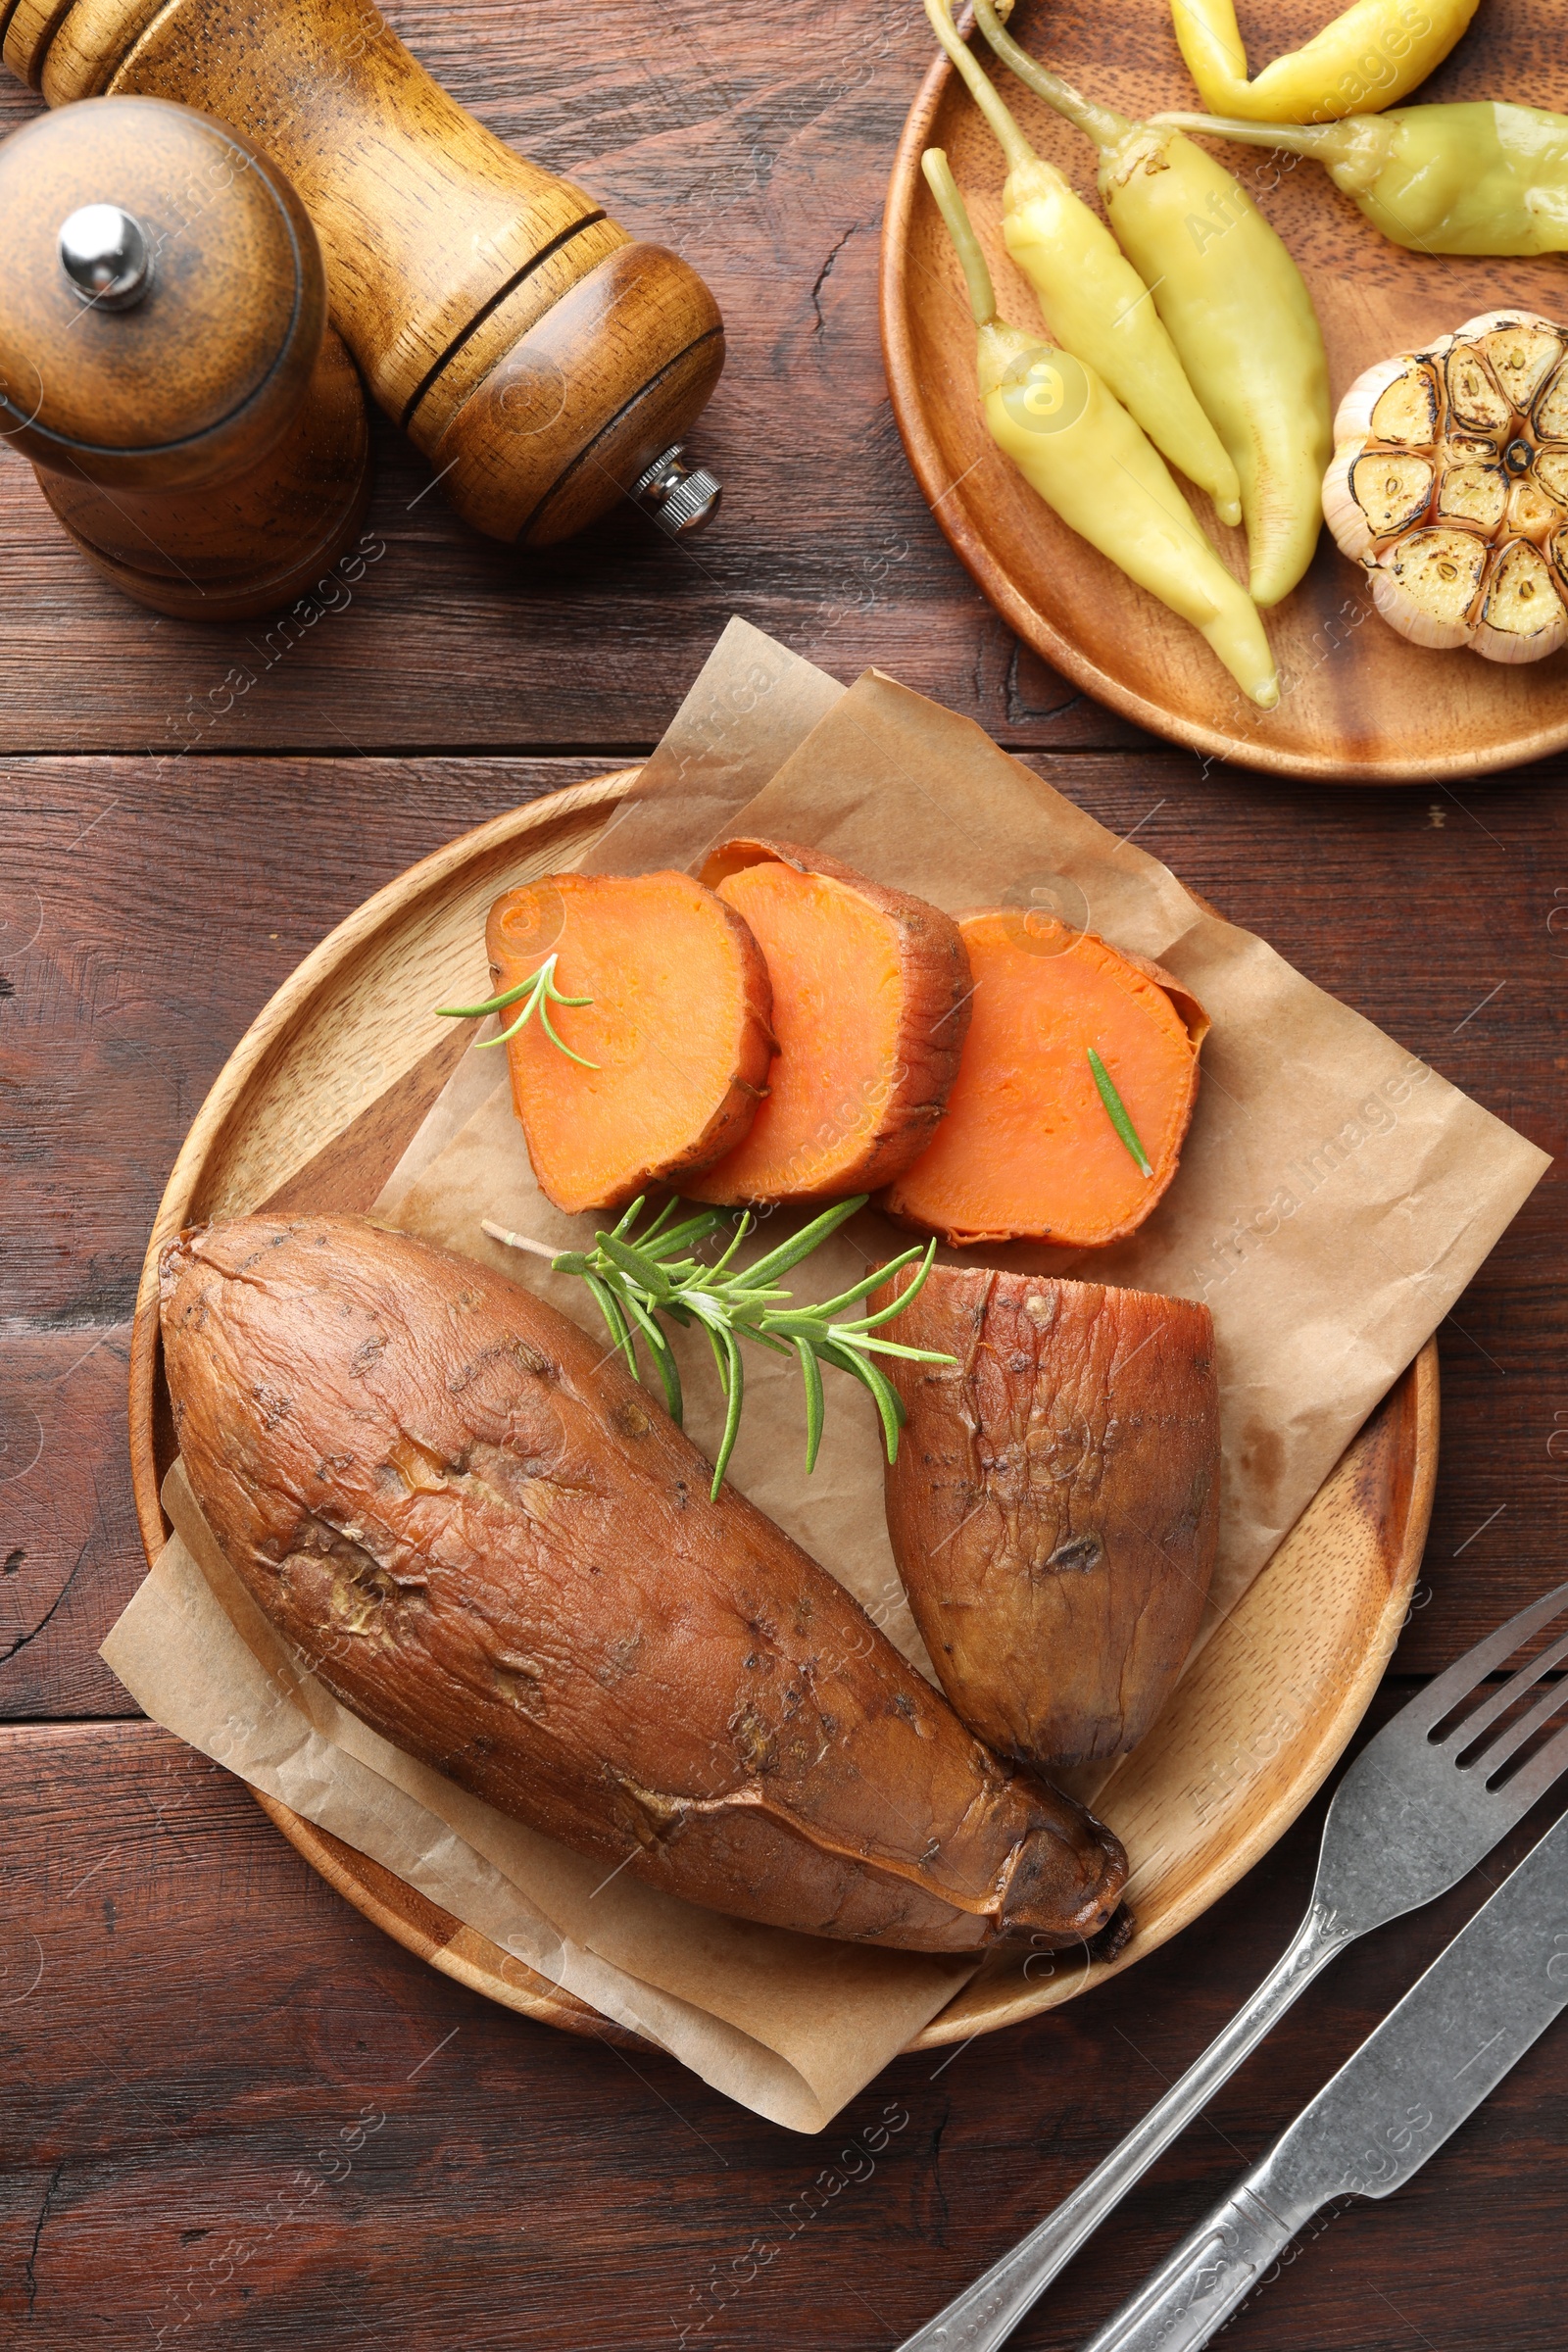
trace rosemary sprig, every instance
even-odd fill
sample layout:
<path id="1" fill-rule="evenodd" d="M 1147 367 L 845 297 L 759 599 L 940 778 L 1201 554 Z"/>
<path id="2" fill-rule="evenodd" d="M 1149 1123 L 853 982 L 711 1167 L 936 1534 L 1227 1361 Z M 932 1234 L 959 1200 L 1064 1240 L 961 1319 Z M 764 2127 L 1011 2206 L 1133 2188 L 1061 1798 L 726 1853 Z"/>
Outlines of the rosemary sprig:
<path id="1" fill-rule="evenodd" d="M 1121 1098 L 1101 1057 L 1093 1047 L 1088 1047 L 1087 1057 L 1096 1086 L 1113 1128 L 1145 1178 L 1152 1176 L 1152 1166 L 1132 1123 Z"/>
<path id="2" fill-rule="evenodd" d="M 547 1257 L 556 1271 L 582 1277 L 598 1303 L 615 1347 L 640 1381 L 637 1342 L 643 1342 L 660 1376 L 671 1417 L 680 1423 L 684 1399 L 673 1350 L 659 1318 L 704 1329 L 711 1348 L 727 1409 L 710 1493 L 716 1497 L 735 1445 L 745 1394 L 741 1340 L 798 1359 L 807 1396 L 807 1474 L 814 1469 L 824 1423 L 823 1363 L 845 1371 L 867 1388 L 878 1407 L 889 1460 L 894 1461 L 906 1411 L 898 1393 L 873 1359 L 876 1354 L 946 1364 L 956 1359 L 871 1336 L 912 1301 L 930 1272 L 935 1246 L 912 1248 L 829 1301 L 800 1306 L 776 1281 L 864 1205 L 865 1195 L 836 1204 L 747 1268 L 731 1262 L 755 1220 L 744 1212 L 722 1256 L 709 1264 L 693 1251 L 727 1221 L 715 1210 L 670 1223 L 681 1202 L 669 1200 L 640 1235 L 632 1232 L 645 1200 L 635 1200 L 612 1232 L 598 1234 L 593 1250 L 553 1253 L 544 1246 L 485 1220 L 483 1231 L 498 1242 Z M 912 1284 L 878 1313 L 844 1319 L 844 1312 L 917 1259 L 921 1264 Z"/>
<path id="3" fill-rule="evenodd" d="M 563 1054 L 580 1065 L 594 1070 L 602 1066 L 574 1052 L 559 1036 L 550 1018 L 550 1004 L 583 1007 L 595 1002 L 592 998 L 564 996 L 555 986 L 554 976 L 558 954 L 552 953 L 538 970 L 513 987 L 476 1005 L 435 1008 L 439 1017 L 471 1018 L 502 1012 L 520 999 L 525 999 L 518 1016 L 494 1039 L 482 1041 L 477 1050 L 503 1045 L 517 1034 L 536 1012 L 545 1035 Z"/>

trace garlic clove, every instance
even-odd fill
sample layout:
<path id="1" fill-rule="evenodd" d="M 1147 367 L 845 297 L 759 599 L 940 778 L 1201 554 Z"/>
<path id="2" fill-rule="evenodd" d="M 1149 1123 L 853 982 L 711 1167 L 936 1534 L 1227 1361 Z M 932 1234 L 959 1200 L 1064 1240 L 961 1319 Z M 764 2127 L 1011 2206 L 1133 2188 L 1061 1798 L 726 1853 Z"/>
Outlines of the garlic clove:
<path id="1" fill-rule="evenodd" d="M 1398 632 L 1417 645 L 1436 650 L 1451 650 L 1468 643 L 1472 633 L 1471 615 L 1483 579 L 1488 552 L 1485 542 L 1462 530 L 1436 527 L 1414 532 L 1386 549 L 1372 572 L 1374 598 L 1381 613 Z"/>
<path id="2" fill-rule="evenodd" d="M 1351 486 L 1351 472 L 1365 445 L 1360 439 L 1340 442 L 1326 474 L 1322 494 L 1324 518 L 1342 553 L 1357 562 L 1371 558 L 1374 544 L 1370 525 Z"/>
<path id="3" fill-rule="evenodd" d="M 1463 522 L 1490 535 L 1501 524 L 1508 506 L 1509 482 L 1492 445 L 1455 440 L 1444 444 L 1442 480 L 1437 505 L 1438 520 Z"/>
<path id="4" fill-rule="evenodd" d="M 1568 447 L 1544 447 L 1538 450 L 1534 470 L 1536 482 L 1549 497 L 1568 509 Z"/>
<path id="5" fill-rule="evenodd" d="M 1541 483 L 1538 478 L 1527 476 L 1515 484 L 1508 499 L 1507 515 L 1507 536 L 1543 542 L 1562 516 L 1557 502 Z"/>
<path id="6" fill-rule="evenodd" d="M 1547 553 L 1555 574 L 1560 593 L 1568 594 L 1568 525 L 1563 525 L 1547 544 Z"/>
<path id="7" fill-rule="evenodd" d="M 1529 541 L 1519 540 L 1507 544 L 1495 565 L 1472 639 L 1474 650 L 1488 660 L 1507 663 L 1531 662 L 1556 652 L 1568 638 L 1568 615 L 1543 554 Z"/>
<path id="8" fill-rule="evenodd" d="M 1334 441 L 1373 438 L 1410 446 L 1429 444 L 1436 438 L 1439 411 L 1438 385 L 1434 370 L 1420 355 L 1403 355 L 1369 368 L 1352 383 L 1340 404 L 1334 426 Z"/>
<path id="9" fill-rule="evenodd" d="M 1483 330 L 1482 320 L 1460 334 L 1463 340 L 1474 341 L 1485 358 L 1501 392 L 1514 410 L 1527 413 L 1543 383 L 1565 355 L 1564 335 L 1548 321 L 1532 315 L 1519 315 L 1505 320 L 1500 313 L 1494 317 L 1503 321 Z"/>
<path id="10" fill-rule="evenodd" d="M 1408 530 L 1425 518 L 1431 501 L 1435 469 L 1428 457 L 1414 452 L 1376 447 L 1358 458 L 1350 469 L 1349 483 L 1351 494 L 1366 519 L 1372 539 L 1383 539 Z"/>
<path id="11" fill-rule="evenodd" d="M 1512 424 L 1513 411 L 1479 351 L 1467 345 L 1458 345 L 1448 355 L 1446 368 L 1446 380 L 1451 411 L 1462 426 L 1484 433 L 1501 432 Z"/>
<path id="12" fill-rule="evenodd" d="M 1568 440 L 1568 361 L 1565 361 L 1547 381 L 1537 401 L 1533 420 L 1537 435 L 1544 440 Z"/>

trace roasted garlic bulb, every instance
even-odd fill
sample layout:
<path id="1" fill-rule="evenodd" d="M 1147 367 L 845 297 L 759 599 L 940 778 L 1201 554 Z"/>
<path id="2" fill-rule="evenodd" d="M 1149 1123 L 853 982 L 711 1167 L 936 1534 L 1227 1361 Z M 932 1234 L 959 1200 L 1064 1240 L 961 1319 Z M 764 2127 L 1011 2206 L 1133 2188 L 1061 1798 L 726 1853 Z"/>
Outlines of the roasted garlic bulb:
<path id="1" fill-rule="evenodd" d="M 1514 663 L 1541 660 L 1568 642 L 1568 328 L 1535 314 L 1497 311 L 1475 318 L 1426 351 L 1398 356 L 1367 369 L 1344 396 L 1335 424 L 1336 453 L 1323 485 L 1324 514 L 1342 551 L 1366 565 L 1378 609 L 1391 625 L 1417 645 L 1441 650 L 1466 646 L 1492 661 Z"/>

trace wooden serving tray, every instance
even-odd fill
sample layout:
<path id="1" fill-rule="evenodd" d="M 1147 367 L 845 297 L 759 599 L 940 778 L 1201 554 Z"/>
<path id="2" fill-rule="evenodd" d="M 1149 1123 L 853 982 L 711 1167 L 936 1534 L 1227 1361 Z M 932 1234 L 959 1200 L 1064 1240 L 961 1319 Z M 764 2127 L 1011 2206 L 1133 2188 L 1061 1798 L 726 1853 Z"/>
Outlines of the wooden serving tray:
<path id="1" fill-rule="evenodd" d="M 893 407 L 914 474 L 950 543 L 1007 624 L 1081 689 L 1160 736 L 1243 765 L 1330 782 L 1427 781 L 1474 775 L 1539 758 L 1568 745 L 1568 651 L 1518 669 L 1411 646 L 1378 616 L 1360 567 L 1342 558 L 1326 530 L 1302 586 L 1265 616 L 1284 693 L 1271 714 L 1247 703 L 1200 637 L 1056 519 L 989 440 L 977 406 L 973 329 L 956 264 L 919 171 L 924 147 L 945 147 L 993 268 L 1001 314 L 1024 328 L 1041 324 L 1036 299 L 1001 244 L 1002 155 L 951 66 L 939 54 L 907 119 L 891 173 L 882 245 L 881 328 Z M 1315 165 L 1258 150 L 1219 144 L 1211 149 L 1252 193 L 1302 270 L 1324 327 L 1335 403 L 1367 365 L 1429 342 L 1481 312 L 1512 304 L 1568 319 L 1568 284 L 1560 255 L 1525 262 L 1413 254 L 1386 241 Z M 1118 0 L 1114 8 L 1068 9 L 1020 0 L 1008 25 L 1020 43 L 1088 94 L 1136 117 L 1163 109 L 1203 111 L 1175 42 L 1167 0 Z M 1494 97 L 1568 111 L 1568 60 L 1559 0 L 1487 0 L 1466 39 L 1410 103 Z M 1094 148 L 1004 69 L 978 35 L 974 51 L 1033 142 L 1096 204 Z M 1242 12 L 1255 66 L 1300 45 L 1334 13 L 1327 0 L 1276 0 Z M 1217 525 L 1208 502 L 1193 491 L 1194 507 L 1241 579 L 1248 576 L 1244 537 Z"/>
<path id="2" fill-rule="evenodd" d="M 992 1961 L 915 2040 L 918 2048 L 965 2038 L 1043 2012 L 1152 1951 L 1228 1890 L 1295 1820 L 1344 1749 L 1383 1673 L 1408 1607 L 1430 1515 L 1438 1446 L 1438 1353 L 1430 1342 L 1363 1428 L 1275 1557 L 1197 1661 L 1152 1733 L 1096 1798 L 1131 1849 L 1138 1933 L 1112 1969 L 1057 1954 L 1054 1963 Z M 501 888 L 564 864 L 585 849 L 637 778 L 633 768 L 537 800 L 462 837 L 370 897 L 294 971 L 232 1053 L 189 1132 L 160 1205 L 143 1268 L 130 1349 L 130 1451 L 136 1506 L 149 1562 L 168 1539 L 158 1490 L 175 1451 L 157 1326 L 157 1258 L 164 1241 L 185 1224 L 260 1208 L 357 1210 L 371 1204 L 466 1045 L 429 1007 L 472 995 L 483 974 L 483 917 Z M 573 2032 L 634 2039 L 373 1863 L 269 1796 L 257 1800 L 305 1858 L 361 1911 L 432 1966 L 501 2003 Z"/>

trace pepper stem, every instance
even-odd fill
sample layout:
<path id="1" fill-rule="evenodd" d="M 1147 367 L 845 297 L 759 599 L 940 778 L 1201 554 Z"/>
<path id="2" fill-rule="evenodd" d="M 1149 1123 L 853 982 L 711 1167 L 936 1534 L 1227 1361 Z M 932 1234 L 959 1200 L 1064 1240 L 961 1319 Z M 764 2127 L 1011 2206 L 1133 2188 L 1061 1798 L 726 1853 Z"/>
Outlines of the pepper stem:
<path id="1" fill-rule="evenodd" d="M 973 0 L 976 20 L 991 47 L 1016 76 L 1090 138 L 1103 154 L 1117 146 L 1134 127 L 1129 118 L 1084 97 L 1074 87 L 1039 64 L 1006 31 L 991 0 Z"/>
<path id="2" fill-rule="evenodd" d="M 1329 166 L 1348 160 L 1365 130 L 1368 119 L 1362 116 L 1319 124 L 1269 123 L 1178 111 L 1158 113 L 1149 119 L 1155 125 L 1308 156 Z"/>
<path id="3" fill-rule="evenodd" d="M 925 12 L 937 39 L 969 90 L 970 94 L 1004 151 L 1009 170 L 1038 161 L 1034 151 L 1012 115 L 956 28 L 949 0 L 924 0 Z"/>
<path id="4" fill-rule="evenodd" d="M 979 329 L 994 323 L 997 316 L 994 287 L 987 261 L 975 235 L 945 152 L 933 147 L 922 154 L 922 171 L 945 222 L 962 268 L 974 321 Z"/>

